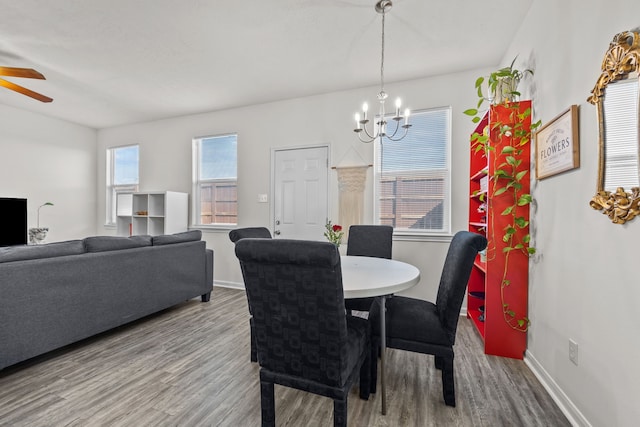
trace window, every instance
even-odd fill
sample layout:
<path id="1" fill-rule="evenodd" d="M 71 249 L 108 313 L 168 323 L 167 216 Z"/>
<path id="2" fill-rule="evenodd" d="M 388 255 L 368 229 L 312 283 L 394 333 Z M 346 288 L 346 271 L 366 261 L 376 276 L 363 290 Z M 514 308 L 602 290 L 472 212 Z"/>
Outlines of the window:
<path id="1" fill-rule="evenodd" d="M 106 224 L 115 224 L 116 216 L 116 202 L 118 194 L 127 193 L 132 193 L 138 191 L 139 181 L 139 145 L 132 145 L 107 149 L 107 164 L 106 219 Z"/>
<path id="2" fill-rule="evenodd" d="M 382 144 L 376 144 L 376 205 L 375 209 L 379 224 L 392 225 L 395 231 L 404 231 L 408 233 L 450 233 L 449 219 L 450 215 L 450 176 L 449 165 L 451 108 L 441 108 L 419 111 L 411 116 L 411 127 L 407 136 L 402 141 L 394 142 L 385 139 Z"/>
<path id="3" fill-rule="evenodd" d="M 193 221 L 194 225 L 237 225 L 237 134 L 229 135 L 204 137 L 194 139 L 193 143 L 194 163 L 194 216 Z"/>

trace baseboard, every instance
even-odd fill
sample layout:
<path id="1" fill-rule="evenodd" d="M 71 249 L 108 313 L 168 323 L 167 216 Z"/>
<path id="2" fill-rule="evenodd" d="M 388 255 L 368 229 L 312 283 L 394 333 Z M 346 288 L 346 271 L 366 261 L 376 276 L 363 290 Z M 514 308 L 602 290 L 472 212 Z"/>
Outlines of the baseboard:
<path id="1" fill-rule="evenodd" d="M 576 427 L 591 427 L 590 423 L 548 373 L 531 353 L 527 350 L 525 353 L 524 361 L 552 398 L 572 425 Z"/>
<path id="2" fill-rule="evenodd" d="M 224 281 L 214 281 L 214 286 L 241 290 L 245 291 L 244 285 L 243 283 Z"/>

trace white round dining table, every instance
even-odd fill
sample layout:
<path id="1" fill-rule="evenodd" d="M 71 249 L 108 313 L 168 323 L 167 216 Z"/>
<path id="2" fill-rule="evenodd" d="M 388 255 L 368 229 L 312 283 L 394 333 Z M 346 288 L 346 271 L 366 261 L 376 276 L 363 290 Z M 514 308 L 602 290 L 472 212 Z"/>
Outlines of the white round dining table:
<path id="1" fill-rule="evenodd" d="M 411 288 L 420 281 L 420 272 L 415 266 L 396 260 L 380 258 L 359 256 L 341 256 L 341 263 L 344 298 L 362 298 L 389 295 Z"/>
<path id="2" fill-rule="evenodd" d="M 386 341 L 386 299 L 393 294 L 410 288 L 418 283 L 420 279 L 420 271 L 415 266 L 396 260 L 372 257 L 354 256 L 341 256 L 341 265 L 344 299 L 355 298 L 378 297 L 380 304 L 380 324 L 381 358 L 380 372 L 381 382 L 381 413 L 386 415 L 386 383 L 385 379 Z M 378 362 L 372 359 L 372 363 Z"/>

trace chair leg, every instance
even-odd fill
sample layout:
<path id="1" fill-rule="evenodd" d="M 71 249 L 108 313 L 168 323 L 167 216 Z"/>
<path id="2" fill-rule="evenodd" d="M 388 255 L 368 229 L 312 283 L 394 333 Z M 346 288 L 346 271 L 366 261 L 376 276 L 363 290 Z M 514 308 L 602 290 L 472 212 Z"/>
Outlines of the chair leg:
<path id="1" fill-rule="evenodd" d="M 274 384 L 266 381 L 261 381 L 261 407 L 262 427 L 275 427 L 275 405 L 274 388 Z"/>
<path id="2" fill-rule="evenodd" d="M 370 365 L 372 364 L 371 355 L 371 350 L 366 348 L 365 352 L 367 353 L 363 362 L 360 368 L 359 379 L 360 398 L 364 400 L 368 400 L 371 390 L 371 373 L 372 369 Z"/>
<path id="3" fill-rule="evenodd" d="M 334 399 L 334 427 L 347 427 L 347 407 L 348 409 L 347 400 L 347 396 L 342 400 L 338 399 Z"/>
<path id="4" fill-rule="evenodd" d="M 439 370 L 442 370 L 443 366 L 443 360 L 441 356 L 434 356 L 435 368 Z"/>
<path id="5" fill-rule="evenodd" d="M 251 342 L 250 344 L 251 348 L 250 353 L 250 358 L 251 362 L 257 362 L 257 356 L 256 341 L 255 334 L 254 332 L 252 319 L 250 319 L 250 338 Z"/>
<path id="6" fill-rule="evenodd" d="M 453 357 L 445 357 L 441 359 L 442 361 L 442 379 L 443 395 L 446 405 L 454 407 L 456 406 L 455 401 L 455 391 L 454 376 Z"/>
<path id="7" fill-rule="evenodd" d="M 378 362 L 379 348 L 379 344 L 376 340 L 372 340 L 371 348 L 370 365 L 371 372 L 370 377 L 370 392 L 375 394 L 377 389 L 377 374 Z"/>

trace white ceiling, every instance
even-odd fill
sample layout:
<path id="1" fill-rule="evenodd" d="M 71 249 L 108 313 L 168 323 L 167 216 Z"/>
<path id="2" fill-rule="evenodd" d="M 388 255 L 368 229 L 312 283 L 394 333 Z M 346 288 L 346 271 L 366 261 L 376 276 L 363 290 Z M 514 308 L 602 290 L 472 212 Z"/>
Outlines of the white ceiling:
<path id="1" fill-rule="evenodd" d="M 381 16 L 374 11 L 374 0 L 117 0 L 0 0 L 0 66 L 35 68 L 47 77 L 45 81 L 15 78 L 6 79 L 53 98 L 53 103 L 45 104 L 0 87 L 0 104 L 37 112 L 98 129 L 125 124 L 223 109 L 379 84 Z M 446 1 L 394 0 L 393 8 L 386 16 L 385 79 L 389 82 L 499 65 L 511 37 L 522 22 L 533 0 L 450 0 Z"/>

